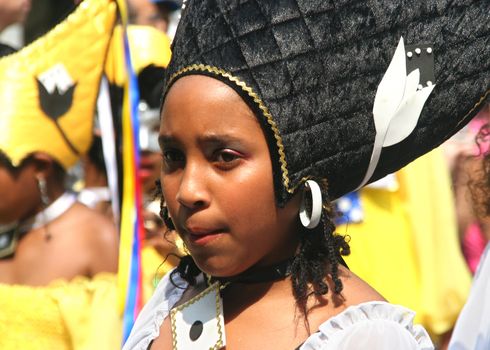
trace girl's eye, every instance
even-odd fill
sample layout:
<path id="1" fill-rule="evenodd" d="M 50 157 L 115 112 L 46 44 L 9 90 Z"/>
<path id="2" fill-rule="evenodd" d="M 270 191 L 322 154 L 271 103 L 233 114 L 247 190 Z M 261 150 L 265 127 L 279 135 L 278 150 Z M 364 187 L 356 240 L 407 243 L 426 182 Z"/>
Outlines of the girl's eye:
<path id="1" fill-rule="evenodd" d="M 241 153 L 228 149 L 222 149 L 215 152 L 213 159 L 214 157 L 214 162 L 220 167 L 224 168 L 225 169 L 229 169 L 233 167 L 238 164 L 238 163 L 243 157 Z"/>
<path id="2" fill-rule="evenodd" d="M 163 156 L 165 160 L 166 161 L 171 162 L 180 161 L 183 159 L 182 155 L 179 151 L 175 150 L 168 150 L 163 152 Z"/>
<path id="3" fill-rule="evenodd" d="M 218 155 L 217 159 L 220 161 L 226 162 L 230 162 L 235 160 L 239 158 L 239 155 L 234 152 L 228 151 L 221 151 Z"/>
<path id="4" fill-rule="evenodd" d="M 174 149 L 163 150 L 162 156 L 164 164 L 165 167 L 170 168 L 185 160 L 183 153 L 181 151 Z"/>

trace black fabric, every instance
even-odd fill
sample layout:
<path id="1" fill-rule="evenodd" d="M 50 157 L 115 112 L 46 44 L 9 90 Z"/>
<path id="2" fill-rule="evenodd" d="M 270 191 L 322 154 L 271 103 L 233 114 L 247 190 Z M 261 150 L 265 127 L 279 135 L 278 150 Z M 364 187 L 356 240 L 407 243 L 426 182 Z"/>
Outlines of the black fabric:
<path id="1" fill-rule="evenodd" d="M 253 283 L 262 283 L 276 281 L 285 278 L 291 274 L 291 265 L 293 261 L 294 257 L 280 262 L 274 265 L 258 268 L 252 268 L 237 275 L 229 277 L 211 277 L 211 281 L 219 280 L 222 284 L 227 283 L 242 283 L 246 284 Z"/>
<path id="2" fill-rule="evenodd" d="M 2 43 L 0 43 L 0 57 L 2 57 L 16 52 L 17 50 L 10 46 Z"/>
<path id="3" fill-rule="evenodd" d="M 425 105 L 415 131 L 401 143 L 384 149 L 371 182 L 401 168 L 419 156 L 441 144 L 474 116 L 488 97 L 490 78 L 490 4 L 488 0 L 473 1 L 427 0 L 404 1 L 381 0 L 355 1 L 297 0 L 189 0 L 186 5 L 173 44 L 173 56 L 166 73 L 166 81 L 179 70 L 193 64 L 205 64 L 223 69 L 247 84 L 261 97 L 277 124 L 284 146 L 291 189 L 308 176 L 328 179 L 331 200 L 357 188 L 366 173 L 375 136 L 372 108 L 377 88 L 391 60 L 399 40 L 403 36 L 406 45 L 431 44 L 434 51 L 434 70 L 436 86 Z M 278 204 L 282 206 L 291 196 L 283 185 L 277 145 L 261 111 L 248 95 L 242 92 L 242 98 L 253 107 L 266 132 L 272 157 Z M 226 79 L 220 79 L 240 92 L 239 86 Z M 195 70 L 186 74 L 204 74 Z"/>
<path id="4" fill-rule="evenodd" d="M 163 88 L 163 79 L 165 68 L 156 66 L 152 64 L 142 69 L 138 76 L 138 85 L 140 93 L 140 99 L 146 102 L 150 108 L 154 109 L 159 107 Z"/>

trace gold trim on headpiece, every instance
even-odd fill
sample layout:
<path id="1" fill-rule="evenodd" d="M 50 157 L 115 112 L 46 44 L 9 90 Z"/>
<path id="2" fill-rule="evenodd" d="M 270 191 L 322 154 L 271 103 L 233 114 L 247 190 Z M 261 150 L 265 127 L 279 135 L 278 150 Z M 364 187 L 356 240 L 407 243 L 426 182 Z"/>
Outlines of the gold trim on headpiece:
<path id="1" fill-rule="evenodd" d="M 282 175 L 282 182 L 286 190 L 290 193 L 294 193 L 296 186 L 290 189 L 290 182 L 287 167 L 287 163 L 282 138 L 275 122 L 272 116 L 262 100 L 254 90 L 245 83 L 230 73 L 216 67 L 202 64 L 195 64 L 188 66 L 181 69 L 172 75 L 169 80 L 165 89 L 165 92 L 171 84 L 182 74 L 192 71 L 199 71 L 211 73 L 225 78 L 234 83 L 250 96 L 262 112 L 273 132 L 279 154 L 279 158 Z"/>
<path id="2" fill-rule="evenodd" d="M 459 129 L 461 124 L 465 123 L 468 121 L 468 117 L 474 113 L 476 109 L 480 107 L 487 99 L 490 95 L 490 89 L 488 89 L 480 98 L 475 104 L 465 115 L 459 122 L 456 127 L 457 128 Z M 452 132 L 444 137 L 444 140 L 446 140 L 452 136 Z"/>
<path id="3" fill-rule="evenodd" d="M 18 166 L 26 156 L 35 152 L 45 152 L 54 158 L 66 169 L 73 165 L 81 154 L 85 153 L 91 144 L 93 119 L 98 90 L 109 42 L 116 19 L 116 2 L 109 0 L 85 0 L 66 19 L 47 34 L 18 52 L 0 59 L 0 138 L 0 151 L 8 157 L 14 166 Z"/>

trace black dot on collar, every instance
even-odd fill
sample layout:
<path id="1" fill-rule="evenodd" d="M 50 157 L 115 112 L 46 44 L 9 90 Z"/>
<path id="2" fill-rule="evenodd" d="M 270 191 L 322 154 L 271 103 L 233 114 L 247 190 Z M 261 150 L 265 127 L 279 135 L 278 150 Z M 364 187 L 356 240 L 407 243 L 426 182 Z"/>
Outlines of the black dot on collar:
<path id="1" fill-rule="evenodd" d="M 201 321 L 197 320 L 192 324 L 192 325 L 189 332 L 189 336 L 192 341 L 196 341 L 201 335 L 203 331 L 203 324 Z"/>

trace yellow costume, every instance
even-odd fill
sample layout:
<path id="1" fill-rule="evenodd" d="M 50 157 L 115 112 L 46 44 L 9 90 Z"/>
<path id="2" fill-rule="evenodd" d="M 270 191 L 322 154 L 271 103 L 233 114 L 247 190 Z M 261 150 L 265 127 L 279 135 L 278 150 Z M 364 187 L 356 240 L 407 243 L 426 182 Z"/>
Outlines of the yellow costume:
<path id="1" fill-rule="evenodd" d="M 397 177 L 399 189 L 394 191 L 370 188 L 361 189 L 361 199 L 364 212 L 364 219 L 362 223 L 339 226 L 337 232 L 349 235 L 352 254 L 345 259 L 350 269 L 370 284 L 392 303 L 404 305 L 416 311 L 416 323 L 420 322 L 433 335 L 441 335 L 451 329 L 468 295 L 471 278 L 459 248 L 456 221 L 450 180 L 446 165 L 440 150 L 436 149 L 398 172 Z"/>
<path id="2" fill-rule="evenodd" d="M 169 271 L 175 267 L 173 264 L 166 260 L 151 246 L 147 246 L 142 249 L 142 257 L 141 257 L 143 280 L 143 299 L 145 303 L 150 299 L 158 283 Z"/>
<path id="3" fill-rule="evenodd" d="M 35 152 L 44 152 L 54 159 L 66 169 L 73 165 L 88 148 L 91 142 L 93 118 L 99 85 L 117 15 L 116 2 L 111 0 L 85 0 L 65 20 L 44 36 L 20 51 L 0 59 L 0 152 L 7 157 L 14 166 L 19 166 L 26 157 Z M 70 281 L 57 280 L 44 287 L 0 284 L 0 349 L 46 349 L 61 350 L 118 349 L 121 345 L 121 321 L 117 309 L 117 291 L 116 274 L 103 273 L 91 278 L 79 276 Z"/>
<path id="4" fill-rule="evenodd" d="M 29 286 L 0 284 L 0 350 L 32 350 L 36 349 L 73 350 L 118 349 L 121 345 L 121 328 L 119 315 L 116 306 L 117 287 L 115 274 L 101 273 L 93 278 L 77 277 L 69 282 L 58 280 L 45 287 L 33 287 Z"/>

